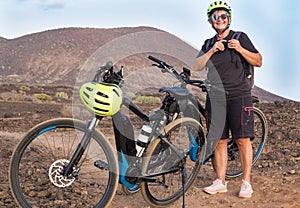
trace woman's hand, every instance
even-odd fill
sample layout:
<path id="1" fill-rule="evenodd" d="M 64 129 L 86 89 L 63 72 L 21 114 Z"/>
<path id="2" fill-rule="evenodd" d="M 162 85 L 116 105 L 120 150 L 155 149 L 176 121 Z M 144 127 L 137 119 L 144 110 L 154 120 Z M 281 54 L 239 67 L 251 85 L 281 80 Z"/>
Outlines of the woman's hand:
<path id="1" fill-rule="evenodd" d="M 217 41 L 211 49 L 213 53 L 220 51 L 224 51 L 225 49 L 224 42 L 227 42 L 227 40 L 223 40 L 225 39 Z"/>
<path id="2" fill-rule="evenodd" d="M 239 41 L 240 40 L 232 39 L 228 41 L 228 48 L 236 50 L 238 52 L 240 52 L 242 48 L 242 46 L 241 46 Z"/>
<path id="3" fill-rule="evenodd" d="M 259 67 L 263 66 L 262 65 L 262 57 L 260 53 L 255 53 L 251 52 L 246 49 L 242 47 L 239 41 L 240 40 L 232 39 L 228 41 L 228 48 L 236 50 L 239 53 L 245 58 L 247 62 L 254 66 Z"/>

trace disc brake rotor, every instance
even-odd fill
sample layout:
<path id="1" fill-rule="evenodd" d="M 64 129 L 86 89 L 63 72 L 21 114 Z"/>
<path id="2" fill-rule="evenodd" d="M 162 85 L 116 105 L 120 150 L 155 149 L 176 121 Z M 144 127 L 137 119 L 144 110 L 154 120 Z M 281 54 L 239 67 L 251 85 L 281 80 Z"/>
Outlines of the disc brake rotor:
<path id="1" fill-rule="evenodd" d="M 66 187 L 71 185 L 75 180 L 75 178 L 73 177 L 69 178 L 71 177 L 63 176 L 62 174 L 64 166 L 66 166 L 69 162 L 69 160 L 63 159 L 59 159 L 61 160 L 56 160 L 50 167 L 48 173 L 49 178 L 50 180 L 55 186 L 60 187 Z"/>

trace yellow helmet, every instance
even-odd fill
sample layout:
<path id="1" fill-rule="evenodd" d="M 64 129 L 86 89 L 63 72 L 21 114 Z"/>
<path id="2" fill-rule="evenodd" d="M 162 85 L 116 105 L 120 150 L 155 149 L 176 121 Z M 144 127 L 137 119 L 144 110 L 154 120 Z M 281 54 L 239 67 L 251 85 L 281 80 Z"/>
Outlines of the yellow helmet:
<path id="1" fill-rule="evenodd" d="M 210 17 L 214 12 L 215 11 L 221 9 L 223 9 L 229 13 L 230 17 L 232 16 L 232 11 L 230 5 L 223 1 L 219 0 L 220 1 L 216 1 L 209 5 L 211 6 L 208 7 L 207 14 L 208 18 L 210 18 Z"/>
<path id="2" fill-rule="evenodd" d="M 88 82 L 88 83 L 83 84 L 80 89 L 80 98 L 83 103 L 88 110 L 97 115 L 102 116 L 111 116 L 118 112 L 120 110 L 122 102 L 122 92 L 119 86 L 115 84 L 105 83 Z"/>

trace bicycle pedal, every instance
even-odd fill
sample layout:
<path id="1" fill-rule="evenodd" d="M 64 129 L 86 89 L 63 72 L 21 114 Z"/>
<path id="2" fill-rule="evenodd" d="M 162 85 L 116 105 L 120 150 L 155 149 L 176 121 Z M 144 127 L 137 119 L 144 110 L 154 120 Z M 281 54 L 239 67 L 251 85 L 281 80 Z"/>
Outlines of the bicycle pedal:
<path id="1" fill-rule="evenodd" d="M 103 161 L 99 160 L 98 160 L 94 162 L 94 166 L 102 170 L 109 170 L 109 167 L 107 163 Z"/>

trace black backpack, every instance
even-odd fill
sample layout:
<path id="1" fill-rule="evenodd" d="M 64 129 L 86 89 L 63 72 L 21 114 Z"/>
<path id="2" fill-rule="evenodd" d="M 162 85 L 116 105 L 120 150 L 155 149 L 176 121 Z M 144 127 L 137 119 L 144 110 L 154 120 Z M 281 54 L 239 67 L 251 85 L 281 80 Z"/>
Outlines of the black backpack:
<path id="1" fill-rule="evenodd" d="M 237 61 L 243 64 L 244 69 L 245 71 L 246 77 L 247 77 L 250 84 L 251 88 L 254 88 L 254 66 L 250 64 L 245 60 L 241 58 L 239 54 L 238 54 L 234 57 L 237 57 L 238 60 Z M 205 48 L 206 46 L 206 50 L 209 50 L 212 46 L 214 43 L 214 37 L 210 39 L 206 42 Z M 238 31 L 236 32 L 234 32 L 232 39 L 234 39 L 239 40 L 240 36 L 243 33 Z"/>

